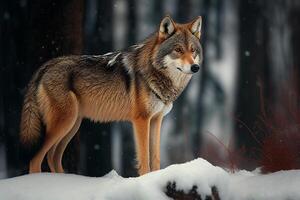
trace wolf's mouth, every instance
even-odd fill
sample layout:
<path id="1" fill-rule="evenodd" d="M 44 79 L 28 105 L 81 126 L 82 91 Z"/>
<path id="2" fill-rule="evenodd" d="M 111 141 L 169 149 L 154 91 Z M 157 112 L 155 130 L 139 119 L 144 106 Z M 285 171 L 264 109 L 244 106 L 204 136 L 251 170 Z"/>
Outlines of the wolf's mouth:
<path id="1" fill-rule="evenodd" d="M 192 74 L 194 73 L 191 72 L 187 72 L 185 71 L 181 68 L 177 67 L 178 70 L 182 73 L 187 75 Z"/>
<path id="2" fill-rule="evenodd" d="M 178 70 L 182 72 L 183 72 L 181 68 L 177 67 Z"/>

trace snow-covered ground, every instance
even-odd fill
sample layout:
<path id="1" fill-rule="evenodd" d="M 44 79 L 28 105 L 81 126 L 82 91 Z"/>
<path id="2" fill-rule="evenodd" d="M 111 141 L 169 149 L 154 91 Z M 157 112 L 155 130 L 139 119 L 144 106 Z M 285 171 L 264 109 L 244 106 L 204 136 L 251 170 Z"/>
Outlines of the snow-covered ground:
<path id="1" fill-rule="evenodd" d="M 4 200 L 99 200 L 166 200 L 170 199 L 165 194 L 167 182 L 176 182 L 177 188 L 188 192 L 194 185 L 198 186 L 197 192 L 203 196 L 210 195 L 212 185 L 217 187 L 221 200 L 282 200 L 286 199 L 291 200 L 300 200 L 300 170 L 283 171 L 267 175 L 261 175 L 257 172 L 240 171 L 233 174 L 212 165 L 206 161 L 200 158 L 187 163 L 169 166 L 165 169 L 147 174 L 143 176 L 135 178 L 123 178 L 113 171 L 101 178 L 94 178 L 68 174 L 53 174 L 47 173 L 27 175 L 8 179 L 0 180 L 0 199 Z"/>

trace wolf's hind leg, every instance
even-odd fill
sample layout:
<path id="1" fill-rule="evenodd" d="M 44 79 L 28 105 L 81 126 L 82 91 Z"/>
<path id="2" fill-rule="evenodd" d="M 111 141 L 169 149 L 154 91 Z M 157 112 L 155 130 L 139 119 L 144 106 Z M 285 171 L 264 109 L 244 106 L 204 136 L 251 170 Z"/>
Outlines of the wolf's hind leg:
<path id="1" fill-rule="evenodd" d="M 62 162 L 63 154 L 68 144 L 75 135 L 77 132 L 79 128 L 82 121 L 82 118 L 78 117 L 74 125 L 70 131 L 58 144 L 55 151 L 53 158 L 54 163 L 55 167 L 55 171 L 59 173 L 64 173 L 64 168 L 63 170 Z"/>
<path id="2" fill-rule="evenodd" d="M 56 172 L 55 167 L 55 165 L 53 160 L 54 154 L 57 146 L 57 142 L 56 144 L 52 146 L 50 150 L 48 151 L 47 155 L 47 159 L 48 165 L 50 169 L 51 172 Z"/>
<path id="3" fill-rule="evenodd" d="M 46 134 L 44 143 L 42 147 L 30 162 L 29 172 L 32 173 L 41 172 L 41 164 L 45 156 L 51 148 L 65 136 L 71 129 L 73 127 L 78 116 L 78 102 L 74 93 L 72 92 L 68 92 L 65 97 L 63 102 L 57 102 L 56 101 L 54 105 L 49 98 L 48 102 L 47 109 L 44 113 L 46 113 L 44 119 L 45 117 L 46 129 Z"/>

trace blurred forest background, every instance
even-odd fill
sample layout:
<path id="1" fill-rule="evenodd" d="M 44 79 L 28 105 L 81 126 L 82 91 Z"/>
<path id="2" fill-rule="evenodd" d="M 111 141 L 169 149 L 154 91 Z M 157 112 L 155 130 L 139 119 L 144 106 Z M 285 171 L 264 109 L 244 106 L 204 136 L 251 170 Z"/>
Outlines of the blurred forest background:
<path id="1" fill-rule="evenodd" d="M 54 57 L 72 54 L 99 54 L 127 47 L 140 41 L 157 29 L 162 17 L 169 13 L 177 22 L 187 22 L 199 15 L 203 16 L 202 36 L 201 40 L 204 50 L 204 63 L 201 72 L 195 75 L 188 87 L 175 103 L 172 111 L 164 120 L 161 137 L 162 167 L 187 161 L 200 156 L 215 164 L 231 168 L 253 169 L 262 165 L 268 170 L 299 168 L 300 158 L 300 124 L 299 95 L 300 44 L 300 1 L 295 0 L 114 0 L 0 0 L 0 178 L 10 177 L 26 173 L 27 164 L 22 157 L 18 139 L 21 108 L 26 86 L 35 70 L 44 62 Z M 67 171 L 92 176 L 101 176 L 113 169 L 125 177 L 137 175 L 134 169 L 134 143 L 130 124 L 124 123 L 95 124 L 86 120 L 82 125 L 79 132 L 67 149 L 64 159 L 64 165 Z"/>

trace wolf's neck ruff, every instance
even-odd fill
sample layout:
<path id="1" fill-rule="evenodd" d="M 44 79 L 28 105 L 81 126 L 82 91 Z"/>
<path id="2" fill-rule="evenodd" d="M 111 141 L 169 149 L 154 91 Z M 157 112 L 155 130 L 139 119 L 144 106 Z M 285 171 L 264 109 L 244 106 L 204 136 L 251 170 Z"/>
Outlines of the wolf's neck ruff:
<path id="1" fill-rule="evenodd" d="M 152 68 L 148 73 L 143 75 L 143 77 L 148 86 L 152 93 L 156 95 L 163 103 L 168 104 L 171 102 L 175 101 L 178 96 L 180 95 L 181 91 L 179 88 L 174 87 L 173 81 L 168 77 L 164 74 L 156 69 Z"/>

